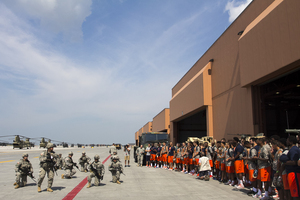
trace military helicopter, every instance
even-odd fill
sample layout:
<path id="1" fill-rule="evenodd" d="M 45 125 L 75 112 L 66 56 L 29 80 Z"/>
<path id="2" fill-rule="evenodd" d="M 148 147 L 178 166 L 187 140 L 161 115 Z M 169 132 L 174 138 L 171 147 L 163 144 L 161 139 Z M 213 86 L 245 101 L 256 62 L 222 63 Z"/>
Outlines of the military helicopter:
<path id="1" fill-rule="evenodd" d="M 33 146 L 35 145 L 29 141 L 30 139 L 31 138 L 26 138 L 26 141 L 22 140 L 21 140 L 19 135 L 16 135 L 14 140 L 13 141 L 13 149 L 17 148 L 21 149 L 23 148 L 27 148 L 27 149 L 32 147 Z M 24 138 L 26 137 L 22 136 L 20 136 Z"/>
<path id="2" fill-rule="evenodd" d="M 41 140 L 40 144 L 40 148 L 46 148 L 48 142 L 45 141 L 44 136 Z"/>

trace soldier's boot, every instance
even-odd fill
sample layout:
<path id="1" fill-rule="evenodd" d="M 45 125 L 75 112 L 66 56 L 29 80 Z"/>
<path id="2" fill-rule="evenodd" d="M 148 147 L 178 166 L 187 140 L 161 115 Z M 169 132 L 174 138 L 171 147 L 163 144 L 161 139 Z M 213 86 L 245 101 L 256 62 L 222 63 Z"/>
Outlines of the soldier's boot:
<path id="1" fill-rule="evenodd" d="M 53 190 L 51 188 L 47 188 L 48 193 L 49 192 L 53 192 Z"/>
<path id="2" fill-rule="evenodd" d="M 85 173 L 87 173 L 87 170 L 85 170 Z"/>
<path id="3" fill-rule="evenodd" d="M 88 188 L 92 187 L 91 186 L 91 183 L 88 183 L 87 189 Z"/>
<path id="4" fill-rule="evenodd" d="M 20 187 L 19 184 L 16 184 L 15 189 L 19 188 Z"/>
<path id="5" fill-rule="evenodd" d="M 118 179 L 116 182 L 117 184 L 121 184 L 121 183 Z"/>
<path id="6" fill-rule="evenodd" d="M 38 192 L 39 192 L 43 191 L 40 189 L 42 188 L 38 186 Z"/>
<path id="7" fill-rule="evenodd" d="M 15 185 L 13 186 L 17 185 L 16 181 L 13 185 Z"/>
<path id="8" fill-rule="evenodd" d="M 63 175 L 62 173 L 61 178 L 64 179 L 64 174 Z"/>

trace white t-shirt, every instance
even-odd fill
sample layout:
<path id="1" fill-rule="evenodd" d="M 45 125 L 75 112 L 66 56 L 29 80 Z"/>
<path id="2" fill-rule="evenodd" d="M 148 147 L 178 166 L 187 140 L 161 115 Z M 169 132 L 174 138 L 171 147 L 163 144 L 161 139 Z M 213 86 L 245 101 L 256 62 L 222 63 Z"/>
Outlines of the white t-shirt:
<path id="1" fill-rule="evenodd" d="M 201 164 L 199 172 L 200 171 L 204 171 L 211 170 L 211 169 L 208 157 L 203 156 L 203 157 L 200 158 L 198 163 Z"/>
<path id="2" fill-rule="evenodd" d="M 150 147 L 147 147 L 146 150 L 146 155 L 149 156 L 150 156 Z"/>
<path id="3" fill-rule="evenodd" d="M 125 156 L 130 156 L 130 152 L 131 148 L 129 146 L 125 151 Z M 128 150 L 127 151 L 127 149 L 128 149 Z"/>

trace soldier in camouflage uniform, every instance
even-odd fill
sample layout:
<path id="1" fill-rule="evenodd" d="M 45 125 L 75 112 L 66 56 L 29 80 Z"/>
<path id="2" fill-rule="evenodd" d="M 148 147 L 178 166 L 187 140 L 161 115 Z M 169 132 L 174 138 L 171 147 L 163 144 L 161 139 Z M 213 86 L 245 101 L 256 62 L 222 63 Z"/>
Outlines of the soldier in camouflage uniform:
<path id="1" fill-rule="evenodd" d="M 53 190 L 51 189 L 53 182 L 54 176 L 54 172 L 56 169 L 56 165 L 57 157 L 58 157 L 53 150 L 53 146 L 54 147 L 52 143 L 48 143 L 46 147 L 48 149 L 41 153 L 41 154 L 39 157 L 40 162 L 40 166 L 38 184 L 38 192 L 41 192 L 41 185 L 43 181 L 46 174 L 48 175 L 48 184 L 47 191 L 49 192 L 53 192 Z"/>
<path id="2" fill-rule="evenodd" d="M 142 167 L 143 163 L 144 151 L 143 145 L 141 145 L 138 149 L 137 147 L 136 153 L 138 162 L 138 166 Z"/>
<path id="3" fill-rule="evenodd" d="M 67 179 L 71 179 L 73 175 L 77 174 L 76 173 L 76 170 L 72 167 L 76 166 L 77 168 L 77 164 L 73 162 L 72 155 L 73 157 L 73 152 L 69 152 L 68 157 L 65 158 L 65 174 L 62 174 L 61 177 L 62 179 L 66 178 Z"/>
<path id="4" fill-rule="evenodd" d="M 23 155 L 23 159 L 20 160 L 15 166 L 16 178 L 16 182 L 14 183 L 15 187 L 15 189 L 19 188 L 21 184 L 22 185 L 25 186 L 27 183 L 27 176 L 33 173 L 33 169 L 31 164 L 29 160 L 28 159 L 28 154 L 24 153 Z M 22 180 L 22 181 L 19 180 L 23 179 Z"/>
<path id="5" fill-rule="evenodd" d="M 78 161 L 81 167 L 81 172 L 87 172 L 88 168 L 87 170 L 88 164 L 89 164 L 91 160 L 90 157 L 86 156 L 86 152 L 82 152 L 82 156 L 80 157 Z"/>
<path id="6" fill-rule="evenodd" d="M 64 161 L 62 157 L 62 154 L 59 154 L 59 157 L 57 159 L 57 167 L 60 169 L 62 169 L 64 165 L 64 163 L 63 165 Z"/>
<path id="7" fill-rule="evenodd" d="M 91 186 L 92 177 L 93 178 L 95 178 L 94 185 L 97 186 L 100 184 L 100 180 L 103 180 L 103 178 L 105 171 L 104 165 L 100 162 L 100 157 L 99 155 L 95 155 L 94 158 L 94 162 L 91 163 L 89 167 L 91 173 L 90 174 L 88 177 L 88 184 L 87 188 L 90 188 Z"/>
<path id="8" fill-rule="evenodd" d="M 119 162 L 119 157 L 117 156 L 113 156 L 112 161 L 112 162 L 109 166 L 109 170 L 112 174 L 112 182 L 114 183 L 121 184 L 119 180 L 120 180 L 120 174 L 123 173 L 123 167 L 120 161 Z"/>

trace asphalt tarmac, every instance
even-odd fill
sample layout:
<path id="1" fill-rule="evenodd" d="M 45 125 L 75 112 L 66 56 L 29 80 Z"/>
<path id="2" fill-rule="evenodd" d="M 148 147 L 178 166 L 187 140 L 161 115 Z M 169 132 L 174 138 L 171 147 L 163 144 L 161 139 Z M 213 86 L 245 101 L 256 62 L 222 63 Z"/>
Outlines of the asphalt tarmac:
<path id="1" fill-rule="evenodd" d="M 111 182 L 111 173 L 107 170 L 110 163 L 110 157 L 105 163 L 105 174 L 100 186 L 93 186 L 90 188 L 86 188 L 87 184 L 86 178 L 88 173 L 77 171 L 74 178 L 70 179 L 61 179 L 61 174 L 65 173 L 62 169 L 57 171 L 58 175 L 54 177 L 53 189 L 52 193 L 46 191 L 47 187 L 47 176 L 43 181 L 41 194 L 37 192 L 37 185 L 28 176 L 28 181 L 27 186 L 14 189 L 13 183 L 15 182 L 15 164 L 21 159 L 24 152 L 29 153 L 29 159 L 33 166 L 34 174 L 36 180 L 38 179 L 39 163 L 38 157 L 43 150 L 36 147 L 28 150 L 12 149 L 12 147 L 0 147 L 0 199 L 18 199 L 22 200 L 33 199 L 63 199 L 67 200 L 74 199 L 119 199 L 144 200 L 148 199 L 155 200 L 194 199 L 229 199 L 231 200 L 250 199 L 254 198 L 246 196 L 249 189 L 238 190 L 233 187 L 224 185 L 214 180 L 206 181 L 202 181 L 190 175 L 163 169 L 158 169 L 143 167 L 137 167 L 133 157 L 133 152 L 131 152 L 131 158 L 130 167 L 124 167 L 124 155 L 123 150 L 118 150 L 118 154 L 123 165 L 126 176 L 121 175 L 121 184 L 119 185 Z M 94 155 L 98 154 L 102 163 L 109 155 L 109 148 L 104 147 L 86 148 L 66 148 L 59 147 L 53 149 L 57 154 L 62 153 L 63 157 L 67 156 L 68 152 L 72 151 L 74 153 L 73 160 L 77 162 L 83 150 L 93 160 Z"/>

